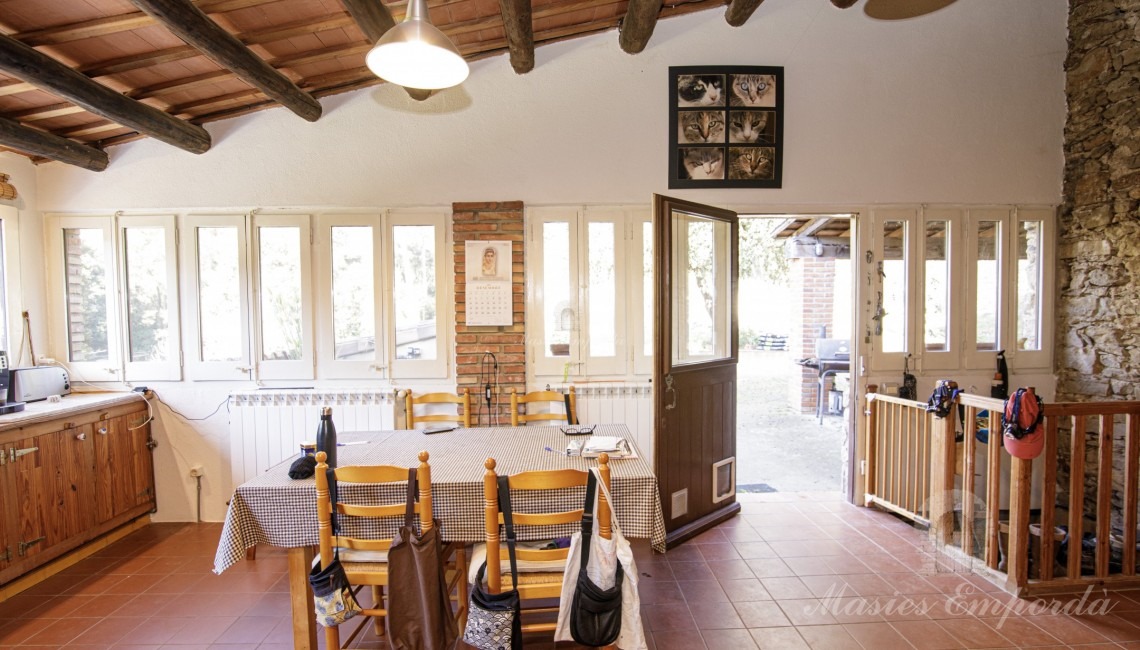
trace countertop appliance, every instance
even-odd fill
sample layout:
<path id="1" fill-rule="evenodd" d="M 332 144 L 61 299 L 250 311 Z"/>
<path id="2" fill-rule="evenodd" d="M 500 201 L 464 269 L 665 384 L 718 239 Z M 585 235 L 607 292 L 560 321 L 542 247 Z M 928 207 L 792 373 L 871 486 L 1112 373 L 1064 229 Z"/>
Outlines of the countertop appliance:
<path id="1" fill-rule="evenodd" d="M 12 369 L 8 391 L 8 402 L 29 402 L 47 399 L 50 395 L 65 395 L 71 392 L 70 380 L 67 371 L 62 368 L 54 366 L 37 366 L 33 367 Z"/>

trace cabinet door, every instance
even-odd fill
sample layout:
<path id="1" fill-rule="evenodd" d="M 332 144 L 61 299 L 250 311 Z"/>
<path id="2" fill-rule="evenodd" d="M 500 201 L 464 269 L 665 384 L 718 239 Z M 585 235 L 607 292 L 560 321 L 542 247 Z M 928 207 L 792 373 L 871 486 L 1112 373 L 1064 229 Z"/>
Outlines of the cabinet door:
<path id="1" fill-rule="evenodd" d="M 8 504 L 15 509 L 15 529 L 9 532 L 15 551 L 14 561 L 25 560 L 86 530 L 92 523 L 90 484 L 91 470 L 91 425 L 85 425 L 18 440 L 12 445 L 16 458 L 10 456 L 7 468 L 11 476 L 13 500 Z"/>
<path id="2" fill-rule="evenodd" d="M 153 468 L 151 452 L 147 445 L 149 438 L 149 425 L 133 429 L 145 418 L 145 414 L 140 418 L 139 414 L 130 414 L 114 417 L 95 423 L 96 489 L 97 522 L 107 521 L 140 505 L 154 501 Z"/>
<path id="3" fill-rule="evenodd" d="M 156 498 L 154 483 L 153 454 L 150 444 L 150 425 L 144 423 L 149 416 L 147 411 L 131 414 L 122 417 L 126 431 L 130 434 L 130 440 L 133 470 L 134 488 L 134 496 L 133 505 L 155 504 Z"/>
<path id="4" fill-rule="evenodd" d="M 16 530 L 15 516 L 17 511 L 16 501 L 14 494 L 14 484 L 7 460 L 9 452 L 13 445 L 9 444 L 0 445 L 0 456 L 4 460 L 0 466 L 0 549 L 0 573 L 8 568 L 16 559 L 16 554 L 14 537 L 11 533 Z"/>

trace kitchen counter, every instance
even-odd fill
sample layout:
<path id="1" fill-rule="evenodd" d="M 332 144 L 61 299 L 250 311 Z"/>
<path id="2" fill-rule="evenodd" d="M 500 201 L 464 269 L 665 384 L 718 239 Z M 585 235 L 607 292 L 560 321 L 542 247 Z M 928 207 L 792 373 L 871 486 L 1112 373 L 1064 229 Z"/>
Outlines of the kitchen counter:
<path id="1" fill-rule="evenodd" d="M 44 400 L 27 403 L 24 411 L 0 415 L 0 432 L 22 427 L 41 422 L 64 418 L 71 415 L 101 408 L 117 406 L 144 399 L 143 393 L 119 391 L 117 392 L 75 392 L 61 397 L 60 401 L 55 403 Z"/>

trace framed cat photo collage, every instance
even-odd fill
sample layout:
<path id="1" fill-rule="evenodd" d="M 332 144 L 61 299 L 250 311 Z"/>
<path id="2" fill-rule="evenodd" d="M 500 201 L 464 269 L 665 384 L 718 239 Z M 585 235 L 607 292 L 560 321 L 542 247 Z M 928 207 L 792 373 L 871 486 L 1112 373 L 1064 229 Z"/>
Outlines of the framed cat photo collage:
<path id="1" fill-rule="evenodd" d="M 783 127 L 783 67 L 759 66 L 681 66 L 669 68 L 670 98 L 670 119 L 669 188 L 780 188 L 782 181 Z"/>

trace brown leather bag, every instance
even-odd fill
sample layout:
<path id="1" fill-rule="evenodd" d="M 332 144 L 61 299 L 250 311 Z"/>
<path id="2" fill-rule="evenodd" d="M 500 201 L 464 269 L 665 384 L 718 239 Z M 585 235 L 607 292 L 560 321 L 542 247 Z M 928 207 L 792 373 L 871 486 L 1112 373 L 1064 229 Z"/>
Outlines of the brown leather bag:
<path id="1" fill-rule="evenodd" d="M 438 521 L 430 530 L 422 534 L 416 534 L 414 518 L 414 503 L 416 492 L 416 468 L 409 468 L 409 475 L 405 523 L 399 530 L 388 552 L 389 589 L 388 630 L 390 643 L 397 650 L 449 650 L 454 647 L 458 634 L 456 622 L 451 613 L 451 604 L 446 583 L 443 549 Z"/>

